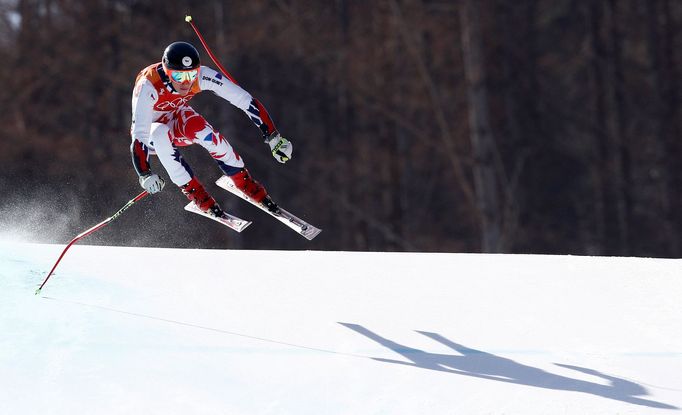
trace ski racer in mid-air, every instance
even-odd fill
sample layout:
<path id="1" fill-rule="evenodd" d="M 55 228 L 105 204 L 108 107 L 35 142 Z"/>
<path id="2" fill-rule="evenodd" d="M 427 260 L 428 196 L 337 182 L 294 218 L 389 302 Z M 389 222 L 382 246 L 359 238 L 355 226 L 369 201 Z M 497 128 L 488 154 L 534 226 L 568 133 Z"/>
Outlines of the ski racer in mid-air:
<path id="1" fill-rule="evenodd" d="M 173 42 L 165 49 L 161 62 L 155 63 L 143 69 L 136 78 L 132 101 L 131 149 L 133 164 L 139 178 L 140 185 L 149 193 L 160 192 L 164 186 L 164 180 L 151 171 L 149 156 L 155 153 L 174 184 L 203 212 L 219 217 L 223 215 L 223 211 L 213 197 L 209 195 L 179 152 L 178 147 L 199 144 L 207 150 L 224 174 L 230 178 L 238 189 L 255 202 L 261 204 L 274 213 L 279 208 L 270 198 L 265 188 L 251 177 L 242 159 L 225 138 L 187 104 L 193 96 L 203 91 L 211 91 L 240 109 L 259 127 L 276 160 L 284 164 L 292 156 L 292 144 L 280 135 L 263 105 L 246 91 L 219 72 L 200 64 L 200 57 L 195 47 L 185 42 Z"/>

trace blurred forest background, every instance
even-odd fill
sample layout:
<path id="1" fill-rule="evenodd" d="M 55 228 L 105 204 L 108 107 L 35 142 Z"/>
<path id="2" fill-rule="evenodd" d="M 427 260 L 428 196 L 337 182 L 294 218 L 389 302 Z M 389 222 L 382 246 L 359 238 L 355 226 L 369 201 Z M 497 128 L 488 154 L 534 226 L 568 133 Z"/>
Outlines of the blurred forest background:
<path id="1" fill-rule="evenodd" d="M 196 44 L 205 65 L 216 68 L 183 18 L 190 13 L 215 53 L 240 84 L 266 106 L 282 134 L 294 143 L 294 158 L 284 166 L 274 161 L 256 129 L 241 111 L 209 93 L 196 96 L 191 105 L 228 138 L 256 177 L 282 206 L 324 229 L 312 243 L 213 184 L 220 172 L 206 152 L 196 145 L 182 152 L 208 189 L 226 209 L 255 223 L 241 235 L 183 210 L 186 199 L 172 183 L 159 194 L 144 199 L 115 222 L 81 243 L 210 248 L 539 253 L 681 257 L 682 248 L 682 154 L 680 101 L 682 0 L 285 0 L 211 1 L 0 0 L 0 109 L 0 222 L 4 231 L 60 244 L 112 214 L 141 190 L 129 158 L 130 103 L 134 79 L 141 68 L 160 60 L 165 45 L 180 39 Z M 168 178 L 155 157 L 151 168 Z"/>

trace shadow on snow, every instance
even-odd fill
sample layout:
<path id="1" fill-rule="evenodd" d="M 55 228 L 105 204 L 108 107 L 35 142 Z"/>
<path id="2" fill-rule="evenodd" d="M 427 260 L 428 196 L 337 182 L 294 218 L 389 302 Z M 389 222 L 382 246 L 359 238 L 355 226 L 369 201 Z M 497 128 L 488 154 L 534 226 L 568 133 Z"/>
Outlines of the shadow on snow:
<path id="1" fill-rule="evenodd" d="M 633 382 L 601 373 L 595 370 L 576 366 L 557 364 L 555 365 L 602 378 L 608 381 L 610 385 L 604 385 L 553 374 L 540 369 L 518 363 L 512 360 L 479 350 L 472 349 L 452 341 L 436 333 L 416 331 L 452 349 L 458 354 L 445 354 L 431 353 L 418 349 L 408 347 L 385 338 L 360 325 L 348 323 L 338 323 L 358 333 L 405 357 L 408 361 L 377 358 L 371 358 L 378 361 L 416 367 L 467 376 L 548 389 L 581 392 L 638 405 L 667 409 L 680 409 L 674 406 L 636 397 L 649 395 L 643 386 Z"/>

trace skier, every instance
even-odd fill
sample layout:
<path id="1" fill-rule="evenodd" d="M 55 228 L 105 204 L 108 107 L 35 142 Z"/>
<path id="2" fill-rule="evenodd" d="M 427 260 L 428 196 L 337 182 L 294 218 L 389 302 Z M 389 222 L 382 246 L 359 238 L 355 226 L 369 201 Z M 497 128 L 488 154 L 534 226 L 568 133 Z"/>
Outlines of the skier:
<path id="1" fill-rule="evenodd" d="M 276 160 L 284 164 L 292 155 L 292 144 L 280 135 L 263 105 L 246 91 L 213 69 L 200 65 L 199 55 L 195 47 L 186 42 L 173 42 L 165 49 L 161 61 L 145 68 L 137 75 L 132 100 L 131 150 L 133 165 L 139 177 L 139 183 L 149 194 L 162 191 L 165 181 L 150 169 L 149 155 L 156 154 L 174 184 L 202 211 L 220 218 L 224 213 L 215 200 L 204 188 L 180 153 L 178 147 L 199 144 L 207 150 L 224 174 L 232 180 L 237 188 L 254 201 L 262 204 L 270 211 L 277 212 L 278 208 L 262 185 L 251 177 L 242 159 L 223 136 L 187 104 L 193 96 L 203 91 L 211 91 L 240 109 L 259 127 Z"/>

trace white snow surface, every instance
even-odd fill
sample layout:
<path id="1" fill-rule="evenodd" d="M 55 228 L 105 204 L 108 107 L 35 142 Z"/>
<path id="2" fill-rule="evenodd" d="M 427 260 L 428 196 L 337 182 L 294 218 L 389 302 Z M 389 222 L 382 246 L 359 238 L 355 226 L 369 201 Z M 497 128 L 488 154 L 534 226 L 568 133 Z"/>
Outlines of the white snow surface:
<path id="1" fill-rule="evenodd" d="M 189 250 L 75 245 L 69 250 L 41 294 L 33 294 L 65 246 L 4 241 L 0 243 L 0 414 L 318 414 L 678 414 L 682 407 L 682 259 L 662 259 L 523 255 L 287 251 Z"/>

